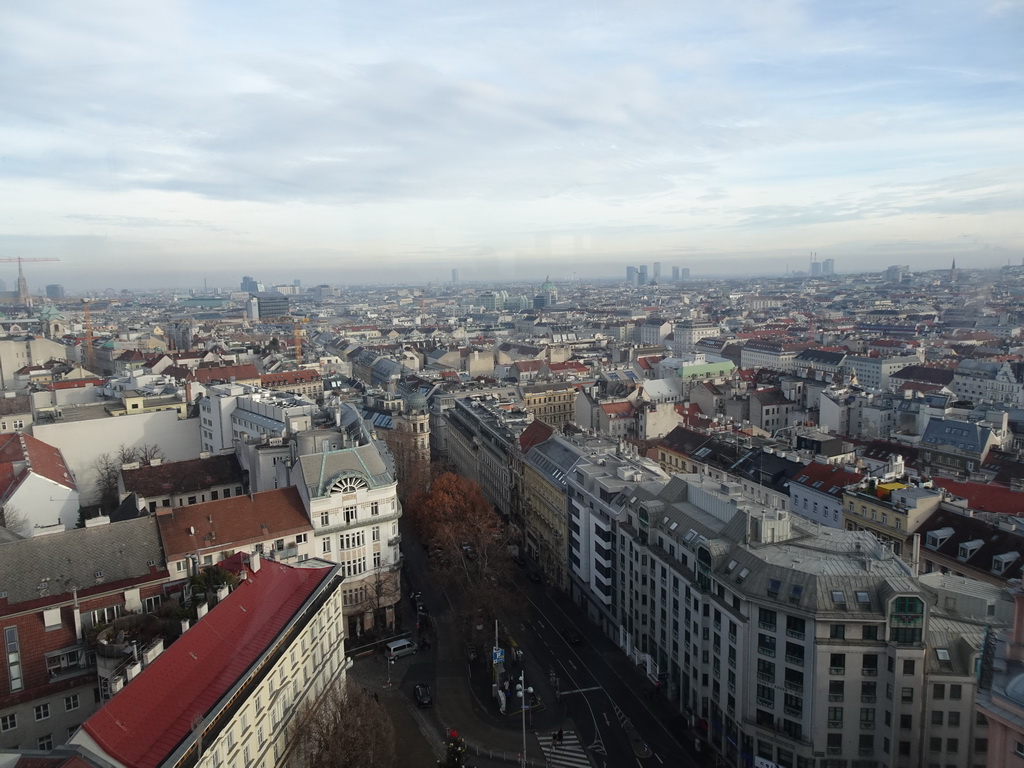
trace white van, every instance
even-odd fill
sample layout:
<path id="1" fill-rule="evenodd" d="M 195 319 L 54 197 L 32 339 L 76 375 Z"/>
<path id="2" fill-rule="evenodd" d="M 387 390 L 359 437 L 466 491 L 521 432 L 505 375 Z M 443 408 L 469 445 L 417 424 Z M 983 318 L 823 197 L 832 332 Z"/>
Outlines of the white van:
<path id="1" fill-rule="evenodd" d="M 403 639 L 390 642 L 386 644 L 385 654 L 388 659 L 396 659 L 411 654 L 415 654 L 418 649 L 417 644 L 409 639 Z"/>

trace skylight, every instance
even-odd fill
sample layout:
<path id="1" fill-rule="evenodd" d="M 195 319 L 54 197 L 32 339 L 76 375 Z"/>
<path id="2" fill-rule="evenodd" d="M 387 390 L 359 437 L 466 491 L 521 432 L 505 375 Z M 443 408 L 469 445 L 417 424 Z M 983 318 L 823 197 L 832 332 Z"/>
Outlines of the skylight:
<path id="1" fill-rule="evenodd" d="M 862 607 L 867 608 L 870 604 L 870 594 L 866 591 L 856 591 L 855 595 L 857 603 Z"/>
<path id="2" fill-rule="evenodd" d="M 778 598 L 781 587 L 781 581 L 777 579 L 768 579 L 767 594 L 769 598 Z"/>
<path id="3" fill-rule="evenodd" d="M 844 591 L 840 590 L 831 590 L 831 598 L 833 602 L 838 605 L 845 607 L 847 602 L 846 596 Z"/>
<path id="4" fill-rule="evenodd" d="M 736 560 L 730 560 L 726 567 L 726 573 L 731 574 L 733 570 L 737 567 L 738 564 Z"/>

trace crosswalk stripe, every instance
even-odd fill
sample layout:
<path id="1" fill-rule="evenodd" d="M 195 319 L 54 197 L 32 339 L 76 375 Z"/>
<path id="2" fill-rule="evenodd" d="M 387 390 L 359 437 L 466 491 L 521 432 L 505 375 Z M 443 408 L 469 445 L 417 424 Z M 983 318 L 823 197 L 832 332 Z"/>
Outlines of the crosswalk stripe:
<path id="1" fill-rule="evenodd" d="M 568 768 L 593 768 L 590 760 L 575 731 L 564 731 L 561 744 L 557 748 L 552 746 L 552 740 L 550 736 L 540 738 L 542 749 L 549 765 Z"/>

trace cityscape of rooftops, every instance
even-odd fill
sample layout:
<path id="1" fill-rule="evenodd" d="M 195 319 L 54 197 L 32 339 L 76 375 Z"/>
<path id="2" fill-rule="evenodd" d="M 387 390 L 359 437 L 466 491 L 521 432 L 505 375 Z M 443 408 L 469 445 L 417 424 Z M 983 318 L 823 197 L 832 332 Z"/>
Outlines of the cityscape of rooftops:
<path id="1" fill-rule="evenodd" d="M 826 768 L 1021 768 L 1024 749 L 1024 0 L 718 0 L 480 0 L 473 2 L 9 0 L 0 4 L 0 553 L 0 768 Z"/>

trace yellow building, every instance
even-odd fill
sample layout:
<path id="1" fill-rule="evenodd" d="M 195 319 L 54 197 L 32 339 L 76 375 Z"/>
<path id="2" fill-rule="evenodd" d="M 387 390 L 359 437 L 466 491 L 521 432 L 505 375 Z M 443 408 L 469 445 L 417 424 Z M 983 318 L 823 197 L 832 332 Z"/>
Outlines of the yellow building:
<path id="1" fill-rule="evenodd" d="M 944 497 L 941 490 L 909 485 L 899 482 L 877 483 L 869 481 L 854 489 L 845 491 L 843 497 L 844 527 L 849 530 L 873 532 L 880 541 L 892 543 L 894 554 L 909 559 L 910 555 L 907 543 L 910 533 L 917 528 L 921 521 L 937 509 Z"/>
<path id="2" fill-rule="evenodd" d="M 583 453 L 579 448 L 558 437 L 554 436 L 530 447 L 522 459 L 522 501 L 525 526 L 524 539 L 526 554 L 536 562 L 548 582 L 564 590 L 568 584 L 566 543 L 567 539 L 566 477 Z"/>
<path id="3" fill-rule="evenodd" d="M 538 419 L 560 430 L 575 418 L 575 406 L 577 390 L 572 384 L 564 382 L 545 383 L 522 386 L 523 409 Z"/>

